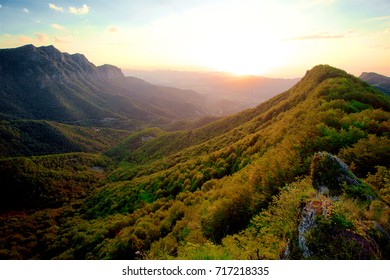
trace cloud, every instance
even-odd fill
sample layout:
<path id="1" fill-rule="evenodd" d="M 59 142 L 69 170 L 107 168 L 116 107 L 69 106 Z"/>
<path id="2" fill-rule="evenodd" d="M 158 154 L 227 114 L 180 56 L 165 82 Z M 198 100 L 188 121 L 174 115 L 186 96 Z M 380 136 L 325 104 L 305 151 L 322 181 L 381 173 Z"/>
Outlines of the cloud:
<path id="1" fill-rule="evenodd" d="M 35 33 L 35 35 L 40 43 L 42 43 L 46 42 L 49 37 L 47 34 L 41 33 Z"/>
<path id="2" fill-rule="evenodd" d="M 16 37 L 17 41 L 18 41 L 25 44 L 27 43 L 31 43 L 33 40 L 32 38 L 24 35 L 20 35 L 22 36 L 18 36 Z"/>
<path id="3" fill-rule="evenodd" d="M 345 35 L 336 34 L 332 34 L 327 32 L 320 32 L 318 33 L 310 34 L 286 39 L 286 41 L 292 41 L 309 40 L 313 40 L 330 39 L 336 39 L 345 38 Z"/>
<path id="4" fill-rule="evenodd" d="M 26 8 L 25 9 L 24 7 L 23 12 L 27 13 L 31 12 Z"/>
<path id="5" fill-rule="evenodd" d="M 64 12 L 62 7 L 56 6 L 55 4 L 49 3 L 48 6 L 49 4 L 49 8 L 55 10 L 55 11 L 63 13 Z"/>
<path id="6" fill-rule="evenodd" d="M 69 42 L 70 41 L 62 37 L 54 36 L 54 42 L 57 44 L 64 44 Z"/>
<path id="7" fill-rule="evenodd" d="M 88 13 L 90 8 L 85 4 L 82 4 L 84 5 L 80 8 L 73 7 L 69 7 L 69 12 L 75 15 L 81 15 L 86 14 Z"/>
<path id="8" fill-rule="evenodd" d="M 56 30 L 63 31 L 67 30 L 66 29 L 64 26 L 54 23 L 50 25 L 52 26 L 51 27 Z"/>
<path id="9" fill-rule="evenodd" d="M 119 29 L 117 27 L 113 26 L 108 26 L 106 30 L 110 33 L 114 33 L 119 31 Z"/>
<path id="10" fill-rule="evenodd" d="M 376 17 L 364 19 L 363 21 L 366 22 L 377 21 L 390 20 L 390 15 L 385 16 L 377 17 Z"/>

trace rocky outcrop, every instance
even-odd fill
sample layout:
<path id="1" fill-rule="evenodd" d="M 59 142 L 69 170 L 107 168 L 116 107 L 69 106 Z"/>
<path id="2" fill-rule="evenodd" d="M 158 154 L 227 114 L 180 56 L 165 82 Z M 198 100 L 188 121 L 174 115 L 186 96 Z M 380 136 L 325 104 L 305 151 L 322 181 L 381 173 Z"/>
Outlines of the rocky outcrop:
<path id="1" fill-rule="evenodd" d="M 353 186 L 360 186 L 358 179 L 349 169 L 347 165 L 338 158 L 326 152 L 320 152 L 315 154 L 312 161 L 311 170 L 311 175 L 313 183 L 313 187 L 317 190 L 319 194 L 324 194 L 334 196 L 340 195 L 343 191 L 343 184 L 347 184 Z"/>
<path id="2" fill-rule="evenodd" d="M 355 199 L 361 199 L 372 200 L 374 196 L 368 185 L 366 185 L 353 174 L 346 164 L 336 157 L 326 152 L 315 153 L 311 167 L 311 175 L 313 187 L 317 190 L 317 196 L 304 205 L 301 212 L 300 222 L 298 226 L 298 244 L 304 258 L 346 259 L 350 258 L 357 259 L 368 259 L 377 257 L 377 247 L 374 241 L 365 233 L 369 230 L 366 225 L 359 221 L 352 221 L 342 213 L 333 209 L 338 202 L 340 195 L 344 195 L 349 196 Z M 355 231 L 356 227 L 360 229 Z"/>
<path id="3" fill-rule="evenodd" d="M 366 200 L 372 200 L 376 195 L 371 191 L 370 187 L 355 176 L 345 163 L 338 158 L 326 152 L 319 152 L 314 155 L 311 166 L 311 175 L 313 186 L 319 194 L 322 194 L 332 196 L 337 196 L 343 193 L 358 198 Z"/>
<path id="4" fill-rule="evenodd" d="M 316 222 L 315 219 L 316 215 L 321 215 L 325 217 L 328 217 L 329 208 L 332 204 L 330 200 L 324 197 L 320 198 L 322 199 L 310 201 L 304 208 L 301 213 L 301 219 L 300 223 L 298 227 L 298 244 L 302 251 L 304 257 L 307 258 L 312 256 L 313 252 L 308 248 L 305 236 L 307 232 L 308 232 L 316 226 Z"/>

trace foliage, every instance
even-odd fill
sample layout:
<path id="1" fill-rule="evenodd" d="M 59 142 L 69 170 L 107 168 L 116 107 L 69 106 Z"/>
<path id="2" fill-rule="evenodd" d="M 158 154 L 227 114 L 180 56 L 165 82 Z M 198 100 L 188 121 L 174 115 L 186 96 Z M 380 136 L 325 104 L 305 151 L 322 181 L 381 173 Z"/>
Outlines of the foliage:
<path id="1" fill-rule="evenodd" d="M 388 167 L 381 166 L 377 166 L 377 171 L 374 175 L 369 173 L 366 180 L 379 194 L 382 199 L 388 204 L 390 204 L 390 171 Z"/>
<path id="2" fill-rule="evenodd" d="M 0 160 L 0 210 L 18 210 L 34 208 L 58 207 L 75 199 L 85 197 L 93 190 L 103 183 L 105 169 L 109 166 L 109 160 L 101 156 L 93 154 L 73 153 L 68 154 L 45 156 L 26 158 L 11 158 Z"/>
<path id="3" fill-rule="evenodd" d="M 11 199 L 1 217 L 3 222 L 0 238 L 2 258 L 113 259 L 303 259 L 303 254 L 298 242 L 298 228 L 303 207 L 311 201 L 321 201 L 323 197 L 316 194 L 319 184 L 336 191 L 328 199 L 334 210 L 329 217 L 318 217 L 314 228 L 307 235 L 312 252 L 324 252 L 324 258 L 387 258 L 389 245 L 388 164 L 390 99 L 353 76 L 332 67 L 322 65 L 314 68 L 293 88 L 251 109 L 191 129 L 167 132 L 159 128 L 147 128 L 131 134 L 122 142 L 106 151 L 105 156 L 85 154 L 62 154 L 54 156 L 9 158 L 0 160 L 2 189 Z M 60 126 L 77 143 L 83 143 L 89 134 L 82 128 Z M 7 133 L 15 138 L 20 131 L 10 127 Z M 110 146 L 103 136 L 99 146 L 104 149 Z M 19 210 L 18 214 L 11 213 L 12 206 Z M 351 171 L 346 166 L 341 159 L 351 166 Z M 42 221 L 46 214 L 47 222 Z"/>
<path id="4" fill-rule="evenodd" d="M 359 221 L 359 213 L 355 213 L 360 210 L 352 201 L 348 201 L 345 205 L 352 205 L 353 212 L 349 212 L 350 209 L 346 209 L 343 204 L 345 203 L 336 202 L 327 216 L 319 215 L 316 218 L 316 226 L 306 234 L 306 238 L 308 246 L 313 253 L 316 259 L 375 259 L 380 257 L 380 253 L 379 253 L 375 243 L 367 233 L 367 227 Z"/>

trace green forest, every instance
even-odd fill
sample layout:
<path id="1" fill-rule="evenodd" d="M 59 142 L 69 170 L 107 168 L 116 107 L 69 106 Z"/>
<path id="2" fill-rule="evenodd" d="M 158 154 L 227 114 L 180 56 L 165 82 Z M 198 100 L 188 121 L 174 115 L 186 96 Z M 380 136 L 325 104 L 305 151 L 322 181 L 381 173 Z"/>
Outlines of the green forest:
<path id="1" fill-rule="evenodd" d="M 243 259 L 247 260 L 272 259 L 390 259 L 390 97 L 366 83 L 342 70 L 326 65 L 319 65 L 308 71 L 301 81 L 290 89 L 255 107 L 227 117 L 205 118 L 196 122 L 182 122 L 158 127 L 146 126 L 137 131 L 71 125 L 42 120 L 9 120 L 0 122 L 0 259 L 177 259 L 184 260 Z"/>

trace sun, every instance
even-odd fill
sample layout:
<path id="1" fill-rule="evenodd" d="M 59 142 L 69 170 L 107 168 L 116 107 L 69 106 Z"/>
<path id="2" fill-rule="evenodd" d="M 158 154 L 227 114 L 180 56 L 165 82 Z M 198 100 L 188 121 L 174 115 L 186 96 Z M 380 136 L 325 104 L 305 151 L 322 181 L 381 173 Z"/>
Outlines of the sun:
<path id="1" fill-rule="evenodd" d="M 259 50 L 250 52 L 245 50 L 240 50 L 236 48 L 232 47 L 230 50 L 226 50 L 221 52 L 210 52 L 206 59 L 205 64 L 210 68 L 214 69 L 218 71 L 228 72 L 238 76 L 249 75 L 263 75 L 265 74 L 274 68 L 282 64 L 279 54 L 275 51 L 265 51 Z"/>
<path id="2" fill-rule="evenodd" d="M 269 69 L 265 65 L 255 64 L 250 64 L 252 63 L 245 61 L 240 62 L 242 63 L 222 64 L 222 63 L 218 66 L 214 66 L 214 70 L 215 69 L 219 71 L 227 72 L 237 76 L 243 76 L 256 75 L 254 76 L 262 75 L 266 74 Z"/>
<path id="3" fill-rule="evenodd" d="M 286 51 L 280 42 L 268 39 L 264 41 L 256 38 L 251 38 L 247 37 L 234 40 L 226 40 L 214 41 L 214 44 L 210 45 L 202 49 L 202 52 L 197 54 L 196 61 L 209 68 L 219 71 L 228 72 L 237 75 L 263 75 L 275 68 L 280 66 L 287 62 Z"/>

